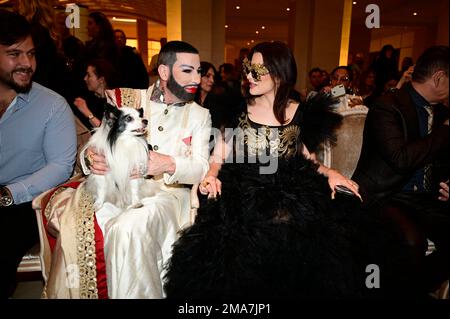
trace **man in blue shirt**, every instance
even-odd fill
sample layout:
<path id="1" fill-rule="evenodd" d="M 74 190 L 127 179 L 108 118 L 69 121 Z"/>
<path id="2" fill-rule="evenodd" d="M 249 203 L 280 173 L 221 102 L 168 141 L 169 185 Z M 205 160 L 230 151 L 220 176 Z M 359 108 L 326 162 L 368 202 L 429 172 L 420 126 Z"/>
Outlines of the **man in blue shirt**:
<path id="1" fill-rule="evenodd" d="M 0 257 L 0 297 L 7 298 L 14 292 L 16 270 L 23 256 L 38 240 L 38 232 L 35 214 L 30 203 L 34 197 L 68 179 L 72 173 L 76 150 L 76 135 L 73 115 L 66 101 L 56 93 L 32 81 L 33 74 L 36 69 L 35 49 L 31 36 L 31 27 L 25 18 L 15 13 L 0 9 L 0 221 L 1 229 L 0 242 L 4 244 Z"/>

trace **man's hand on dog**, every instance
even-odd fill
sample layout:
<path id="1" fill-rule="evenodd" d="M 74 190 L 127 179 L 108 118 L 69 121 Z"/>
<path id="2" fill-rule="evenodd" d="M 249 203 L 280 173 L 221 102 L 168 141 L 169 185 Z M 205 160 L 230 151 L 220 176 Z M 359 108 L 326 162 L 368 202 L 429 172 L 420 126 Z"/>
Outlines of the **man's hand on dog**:
<path id="1" fill-rule="evenodd" d="M 175 172 L 176 166 L 174 159 L 171 156 L 159 153 L 153 151 L 149 151 L 149 155 L 147 175 L 157 176 L 163 173 L 173 174 Z M 87 159 L 86 163 L 93 174 L 101 175 L 105 175 L 109 171 L 109 167 L 103 154 L 97 153 L 95 149 L 91 148 L 87 148 L 85 158 Z"/>
<path id="2" fill-rule="evenodd" d="M 148 175 L 156 176 L 163 173 L 174 174 L 176 167 L 175 160 L 171 156 L 152 151 L 149 151 L 148 169 L 147 172 Z"/>
<path id="3" fill-rule="evenodd" d="M 97 153 L 96 154 L 96 150 L 92 148 L 88 148 L 86 151 L 86 155 L 85 158 L 88 159 L 88 163 L 86 163 L 93 174 L 100 175 L 104 175 L 109 171 L 109 167 L 103 154 Z"/>

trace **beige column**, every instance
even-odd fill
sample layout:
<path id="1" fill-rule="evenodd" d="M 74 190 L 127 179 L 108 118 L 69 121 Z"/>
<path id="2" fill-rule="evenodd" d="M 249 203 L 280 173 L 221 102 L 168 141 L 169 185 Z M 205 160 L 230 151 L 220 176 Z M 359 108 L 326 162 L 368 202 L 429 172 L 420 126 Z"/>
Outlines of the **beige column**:
<path id="1" fill-rule="evenodd" d="M 178 40 L 182 40 L 182 8 L 181 6 L 182 0 L 166 0 L 166 20 L 167 40 L 170 41 Z"/>
<path id="2" fill-rule="evenodd" d="M 297 88 L 300 90 L 305 88 L 309 83 L 307 72 L 314 67 L 318 67 L 330 71 L 341 63 L 346 64 L 349 45 L 351 13 L 352 0 L 292 0 L 290 6 L 295 8 L 291 17 L 291 21 L 289 31 L 289 42 L 296 58 L 298 70 Z"/>
<path id="3" fill-rule="evenodd" d="M 289 25 L 288 44 L 293 51 L 297 66 L 297 89 L 301 90 L 307 87 L 307 83 L 310 83 L 306 76 L 311 67 L 312 49 L 313 37 L 312 31 L 313 23 L 314 0 L 294 0 L 290 2 L 289 6 L 291 10 L 289 18 Z"/>
<path id="4" fill-rule="evenodd" d="M 213 0 L 212 13 L 212 38 L 211 43 L 212 47 L 211 54 L 211 58 L 210 62 L 217 67 L 223 63 L 225 59 L 225 29 L 226 19 L 225 21 L 226 11 L 225 0 Z"/>
<path id="5" fill-rule="evenodd" d="M 139 19 L 137 19 L 137 40 L 138 50 L 142 56 L 142 60 L 146 63 L 144 64 L 147 65 L 148 57 L 148 25 L 147 20 Z"/>
<path id="6" fill-rule="evenodd" d="M 199 50 L 201 60 L 212 62 L 216 66 L 223 63 L 224 57 L 225 35 L 224 24 L 225 26 L 225 0 L 166 0 L 167 20 L 167 32 L 168 40 L 182 40 L 191 44 Z"/>

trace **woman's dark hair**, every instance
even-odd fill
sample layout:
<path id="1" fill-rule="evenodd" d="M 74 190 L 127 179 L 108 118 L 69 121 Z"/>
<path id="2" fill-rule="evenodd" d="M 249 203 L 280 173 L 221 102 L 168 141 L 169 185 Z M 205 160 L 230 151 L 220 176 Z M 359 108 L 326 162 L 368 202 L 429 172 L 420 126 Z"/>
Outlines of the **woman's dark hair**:
<path id="1" fill-rule="evenodd" d="M 205 61 L 201 61 L 200 63 L 201 67 L 201 77 L 206 76 L 208 70 L 212 68 L 213 69 L 214 77 L 214 81 L 216 81 L 217 72 L 213 64 L 210 63 Z M 199 83 L 198 89 L 195 96 L 194 101 L 200 105 L 201 105 L 201 86 Z"/>
<path id="2" fill-rule="evenodd" d="M 86 65 L 91 66 L 95 69 L 93 70 L 97 77 L 104 77 L 106 83 L 107 89 L 116 88 L 118 79 L 116 70 L 110 62 L 104 59 L 92 59 L 94 60 L 90 60 Z"/>
<path id="3" fill-rule="evenodd" d="M 95 24 L 99 26 L 99 33 L 97 37 L 101 39 L 105 39 L 111 41 L 115 41 L 114 31 L 112 26 L 106 15 L 101 12 L 97 11 L 89 13 L 89 17 L 92 18 L 95 23 Z"/>
<path id="4" fill-rule="evenodd" d="M 402 73 L 408 70 L 408 68 L 414 65 L 413 59 L 410 57 L 404 57 L 402 61 L 401 68 L 401 73 Z"/>
<path id="5" fill-rule="evenodd" d="M 31 27 L 29 22 L 21 15 L 17 13 L 2 9 L 0 9 L 0 45 L 10 46 L 24 39 L 31 34 Z"/>
<path id="6" fill-rule="evenodd" d="M 201 67 L 201 77 L 206 76 L 208 70 L 212 68 L 214 72 L 214 77 L 216 76 L 217 72 L 213 64 L 210 63 L 205 61 L 201 61 L 200 63 Z"/>
<path id="7" fill-rule="evenodd" d="M 395 49 L 392 45 L 388 44 L 386 45 L 384 45 L 381 50 L 379 54 L 379 56 L 383 58 L 387 58 L 386 56 L 386 52 L 389 50 L 393 51 L 392 52 L 393 55 L 395 51 Z"/>
<path id="8" fill-rule="evenodd" d="M 251 60 L 254 53 L 259 52 L 262 56 L 264 65 L 268 70 L 272 79 L 276 84 L 276 91 L 273 109 L 274 114 L 278 122 L 282 124 L 286 123 L 286 109 L 290 100 L 294 99 L 297 100 L 298 95 L 294 89 L 296 83 L 297 73 L 297 66 L 293 54 L 287 45 L 282 42 L 275 41 L 273 42 L 262 42 L 253 47 L 249 55 L 249 60 Z M 247 103 L 252 104 L 255 98 L 246 93 L 247 99 Z"/>
<path id="9" fill-rule="evenodd" d="M 369 94 L 373 92 L 375 88 L 375 73 L 373 70 L 369 69 L 362 72 L 359 78 L 358 88 L 359 90 L 359 95 L 365 95 Z M 374 83 L 370 86 L 367 86 L 366 81 L 366 79 L 372 74 L 374 79 Z"/>

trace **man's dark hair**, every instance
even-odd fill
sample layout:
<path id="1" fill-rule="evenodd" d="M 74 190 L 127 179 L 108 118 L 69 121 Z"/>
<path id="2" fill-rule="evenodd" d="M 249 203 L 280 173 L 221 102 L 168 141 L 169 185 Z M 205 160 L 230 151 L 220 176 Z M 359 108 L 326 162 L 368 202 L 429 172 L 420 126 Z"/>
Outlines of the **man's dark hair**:
<path id="1" fill-rule="evenodd" d="M 177 59 L 176 54 L 179 53 L 186 53 L 199 54 L 198 50 L 188 43 L 181 41 L 170 41 L 163 46 L 160 51 L 158 57 L 158 61 L 157 65 L 167 65 L 171 67 L 174 65 Z"/>
<path id="2" fill-rule="evenodd" d="M 321 74 L 322 70 L 320 68 L 316 67 L 314 68 L 313 68 L 309 71 L 308 75 L 310 76 L 308 77 L 311 77 L 312 73 L 316 72 L 320 72 Z"/>
<path id="3" fill-rule="evenodd" d="M 352 80 L 353 82 L 353 73 L 351 69 L 349 68 L 351 67 L 345 66 L 338 66 L 334 68 L 331 73 L 331 76 L 335 75 L 335 72 L 341 69 L 344 70 L 346 70 L 349 78 L 350 83 Z"/>
<path id="4" fill-rule="evenodd" d="M 0 9 L 0 45 L 10 46 L 23 40 L 28 36 L 31 35 L 31 27 L 29 23 L 26 18 L 21 15 L 17 13 L 2 9 Z"/>
<path id="5" fill-rule="evenodd" d="M 230 63 L 225 63 L 221 65 L 220 65 L 219 69 L 225 73 L 226 74 L 232 74 L 234 71 L 234 65 Z"/>
<path id="6" fill-rule="evenodd" d="M 428 79 L 436 72 L 440 70 L 444 71 L 447 77 L 448 76 L 449 66 L 449 46 L 432 46 L 424 51 L 417 61 L 412 76 L 412 80 L 419 83 L 423 83 Z"/>
<path id="7" fill-rule="evenodd" d="M 118 32 L 122 34 L 122 36 L 126 39 L 127 38 L 125 32 L 121 29 L 114 29 L 114 33 Z"/>

